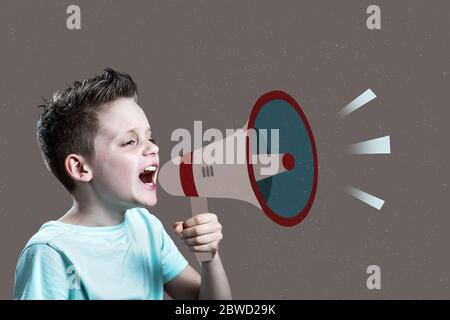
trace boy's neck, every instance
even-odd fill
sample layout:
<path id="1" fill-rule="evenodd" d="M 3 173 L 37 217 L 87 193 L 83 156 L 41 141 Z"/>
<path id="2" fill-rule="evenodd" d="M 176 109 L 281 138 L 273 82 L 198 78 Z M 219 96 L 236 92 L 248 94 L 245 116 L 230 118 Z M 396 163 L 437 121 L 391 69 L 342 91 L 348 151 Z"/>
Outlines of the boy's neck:
<path id="1" fill-rule="evenodd" d="M 69 224 L 79 225 L 93 227 L 115 226 L 123 222 L 124 217 L 126 210 L 114 210 L 105 206 L 98 204 L 83 205 L 74 198 L 73 205 L 69 211 L 62 217 L 58 221 Z"/>

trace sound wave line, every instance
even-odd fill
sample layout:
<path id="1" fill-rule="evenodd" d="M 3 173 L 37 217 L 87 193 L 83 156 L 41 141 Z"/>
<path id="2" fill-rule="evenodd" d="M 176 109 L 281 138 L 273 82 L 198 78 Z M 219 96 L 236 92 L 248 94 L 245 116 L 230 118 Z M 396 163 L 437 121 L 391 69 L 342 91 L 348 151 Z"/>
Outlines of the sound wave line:
<path id="1" fill-rule="evenodd" d="M 389 135 L 356 143 L 348 146 L 347 151 L 351 154 L 391 154 L 390 139 Z M 345 117 L 349 114 L 357 110 L 377 97 L 371 89 L 367 89 L 367 90 L 348 104 L 338 112 L 338 118 L 341 119 Z M 385 202 L 384 200 L 351 186 L 345 186 L 344 188 L 346 193 L 359 200 L 379 210 L 382 208 Z"/>
<path id="2" fill-rule="evenodd" d="M 381 137 L 364 141 L 348 146 L 348 152 L 352 154 L 391 154 L 390 141 L 390 136 Z"/>
<path id="3" fill-rule="evenodd" d="M 375 98 L 377 97 L 371 89 L 367 89 L 367 90 L 348 104 L 338 113 L 338 118 L 341 119 L 343 118 L 352 112 L 356 111 L 358 109 Z"/>
<path id="4" fill-rule="evenodd" d="M 345 190 L 348 194 L 361 201 L 379 210 L 382 208 L 385 202 L 384 200 L 372 195 L 365 192 L 359 189 L 355 188 L 351 186 L 347 186 L 346 185 Z"/>

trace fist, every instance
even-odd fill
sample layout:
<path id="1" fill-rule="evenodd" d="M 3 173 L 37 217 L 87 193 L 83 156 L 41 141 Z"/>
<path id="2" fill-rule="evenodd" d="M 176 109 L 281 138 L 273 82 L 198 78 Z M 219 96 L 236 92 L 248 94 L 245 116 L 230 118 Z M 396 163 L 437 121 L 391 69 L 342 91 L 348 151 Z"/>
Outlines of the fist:
<path id="1" fill-rule="evenodd" d="M 222 229 L 222 225 L 219 223 L 216 215 L 211 213 L 203 213 L 194 216 L 184 221 L 179 221 L 174 224 L 174 230 L 177 235 L 181 235 L 184 242 L 192 252 L 210 252 L 214 255 L 218 250 L 220 241 L 223 239 Z"/>

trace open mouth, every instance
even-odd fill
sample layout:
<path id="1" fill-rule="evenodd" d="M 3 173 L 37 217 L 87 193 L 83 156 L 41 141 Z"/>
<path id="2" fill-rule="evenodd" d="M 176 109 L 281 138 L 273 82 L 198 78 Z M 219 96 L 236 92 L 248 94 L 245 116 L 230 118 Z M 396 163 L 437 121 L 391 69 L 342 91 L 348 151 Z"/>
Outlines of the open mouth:
<path id="1" fill-rule="evenodd" d="M 155 164 L 156 165 L 151 165 L 147 167 L 139 174 L 139 178 L 145 185 L 151 189 L 155 189 L 156 187 L 156 178 L 158 166 Z"/>

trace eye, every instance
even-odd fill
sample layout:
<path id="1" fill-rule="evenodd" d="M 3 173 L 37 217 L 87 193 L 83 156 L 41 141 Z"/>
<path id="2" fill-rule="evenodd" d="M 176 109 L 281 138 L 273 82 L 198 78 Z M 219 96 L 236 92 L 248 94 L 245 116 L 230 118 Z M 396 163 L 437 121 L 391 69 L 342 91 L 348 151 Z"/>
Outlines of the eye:
<path id="1" fill-rule="evenodd" d="M 130 140 L 121 145 L 125 147 L 126 146 L 132 145 L 136 142 L 134 140 Z"/>
<path id="2" fill-rule="evenodd" d="M 154 144 L 156 143 L 156 139 L 155 138 L 151 138 L 148 140 Z"/>

